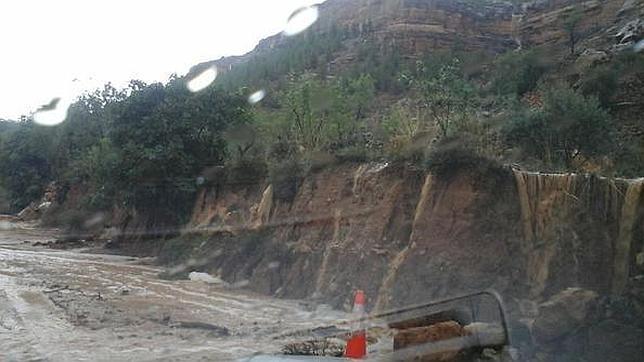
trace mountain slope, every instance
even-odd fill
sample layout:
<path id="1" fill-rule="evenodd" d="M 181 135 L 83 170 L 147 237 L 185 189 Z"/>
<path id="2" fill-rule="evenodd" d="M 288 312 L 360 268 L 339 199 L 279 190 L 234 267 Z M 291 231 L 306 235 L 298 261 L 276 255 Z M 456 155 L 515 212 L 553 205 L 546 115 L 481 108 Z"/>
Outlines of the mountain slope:
<path id="1" fill-rule="evenodd" d="M 500 53 L 522 47 L 564 45 L 568 40 L 565 23 L 573 12 L 578 12 L 581 19 L 576 30 L 583 38 L 609 46 L 616 44 L 614 37 L 623 25 L 644 15 L 644 4 L 629 0 L 596 0 L 582 1 L 572 0 L 532 1 L 515 4 L 505 1 L 485 0 L 481 1 L 463 0 L 328 0 L 319 6 L 320 16 L 318 22 L 308 31 L 327 34 L 332 28 L 349 29 L 352 35 L 344 42 L 350 45 L 357 41 L 364 41 L 365 34 L 382 48 L 394 48 L 405 57 L 416 58 L 433 51 L 459 49 L 470 52 L 484 51 L 494 53 Z M 214 64 L 224 72 L 255 57 L 265 56 L 282 48 L 302 35 L 293 37 L 277 34 L 260 41 L 254 50 L 241 56 L 228 57 L 199 64 L 193 68 L 194 73 Z M 355 47 L 350 46 L 337 53 L 331 64 L 355 58 Z"/>

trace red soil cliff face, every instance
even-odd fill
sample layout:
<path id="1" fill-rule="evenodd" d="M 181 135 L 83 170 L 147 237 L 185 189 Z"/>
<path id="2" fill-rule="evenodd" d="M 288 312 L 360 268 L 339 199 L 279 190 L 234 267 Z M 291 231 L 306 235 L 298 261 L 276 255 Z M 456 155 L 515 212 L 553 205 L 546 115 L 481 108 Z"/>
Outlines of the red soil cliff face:
<path id="1" fill-rule="evenodd" d="M 209 252 L 217 251 L 209 267 L 231 282 L 249 281 L 251 287 L 266 293 L 297 298 L 319 297 L 338 306 L 349 304 L 352 289 L 364 289 L 371 298 L 371 307 L 383 309 L 484 288 L 494 288 L 509 297 L 541 300 L 570 286 L 578 286 L 606 293 L 629 278 L 613 271 L 629 270 L 642 245 L 642 195 L 626 191 L 634 181 L 610 180 L 581 176 L 540 175 L 501 169 L 484 174 L 463 170 L 439 177 L 388 164 L 340 165 L 315 173 L 303 180 L 293 201 L 285 202 L 273 197 L 268 203 L 265 184 L 237 190 L 202 190 L 192 222 L 185 230 L 209 238 Z M 624 195 L 630 195 L 628 220 L 624 219 Z M 629 245 L 627 258 L 617 252 L 625 243 Z M 238 241 L 249 235 L 255 235 L 252 241 Z M 258 219 L 258 212 L 266 216 L 263 221 Z"/>

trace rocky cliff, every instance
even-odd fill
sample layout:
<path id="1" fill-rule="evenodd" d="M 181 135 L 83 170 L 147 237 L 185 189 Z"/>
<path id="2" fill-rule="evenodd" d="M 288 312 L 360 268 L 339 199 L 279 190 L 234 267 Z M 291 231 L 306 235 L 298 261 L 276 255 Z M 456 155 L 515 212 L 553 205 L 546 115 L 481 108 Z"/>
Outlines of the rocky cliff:
<path id="1" fill-rule="evenodd" d="M 641 2 L 630 0 L 541 0 L 518 2 L 491 0 L 474 1 L 470 0 L 329 0 L 319 5 L 320 17 L 312 31 L 325 33 L 333 27 L 358 30 L 355 34 L 363 39 L 366 32 L 383 48 L 396 48 L 403 56 L 413 58 L 429 52 L 444 49 L 458 49 L 472 52 L 479 51 L 498 53 L 522 47 L 549 46 L 563 46 L 570 40 L 565 25 L 572 15 L 580 17 L 575 31 L 580 40 L 607 47 L 619 44 L 622 39 L 614 38 L 626 24 L 644 17 L 644 6 Z M 253 57 L 268 53 L 290 41 L 290 37 L 279 34 L 263 39 L 254 50 L 242 56 L 228 57 L 195 66 L 194 72 L 214 64 L 224 71 L 231 69 Z M 336 54 L 332 63 L 338 63 L 354 56 L 355 46 L 348 46 Z M 356 39 L 349 39 L 346 44 L 354 44 Z"/>

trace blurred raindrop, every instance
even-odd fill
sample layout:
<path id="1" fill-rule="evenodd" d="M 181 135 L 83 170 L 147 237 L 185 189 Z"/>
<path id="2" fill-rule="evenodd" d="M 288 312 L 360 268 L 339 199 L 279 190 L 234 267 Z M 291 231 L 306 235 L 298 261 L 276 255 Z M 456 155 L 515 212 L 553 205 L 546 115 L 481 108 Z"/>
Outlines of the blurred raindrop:
<path id="1" fill-rule="evenodd" d="M 643 50 L 644 50 L 644 39 L 642 40 L 641 40 L 634 45 L 633 48 L 635 52 L 639 52 Z"/>
<path id="2" fill-rule="evenodd" d="M 42 106 L 34 113 L 33 117 L 35 122 L 41 125 L 48 126 L 52 126 L 57 125 L 61 123 L 66 119 L 70 102 L 63 98 L 57 97 L 51 100 L 48 104 Z"/>
<path id="3" fill-rule="evenodd" d="M 192 92 L 198 92 L 208 87 L 212 83 L 214 82 L 218 74 L 216 66 L 211 66 L 195 76 L 188 80 L 186 84 L 187 88 Z"/>
<path id="4" fill-rule="evenodd" d="M 262 101 L 266 94 L 265 90 L 262 89 L 250 95 L 248 98 L 249 103 L 254 104 L 258 103 L 258 102 Z"/>
<path id="5" fill-rule="evenodd" d="M 283 32 L 286 36 L 292 36 L 297 34 L 305 30 L 317 21 L 319 14 L 317 6 L 306 6 L 308 7 L 303 7 L 296 10 L 290 15 L 288 19 L 287 24 Z"/>

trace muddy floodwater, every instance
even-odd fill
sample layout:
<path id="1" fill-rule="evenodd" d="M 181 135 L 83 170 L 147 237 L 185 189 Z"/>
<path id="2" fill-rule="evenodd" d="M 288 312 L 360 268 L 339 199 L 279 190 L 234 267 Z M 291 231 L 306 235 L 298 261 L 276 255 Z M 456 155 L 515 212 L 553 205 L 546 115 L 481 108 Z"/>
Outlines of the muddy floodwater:
<path id="1" fill-rule="evenodd" d="M 34 244 L 55 239 L 55 233 L 26 225 L 4 223 L 0 231 L 0 361 L 44 360 L 49 361 L 89 360 L 94 361 L 145 360 L 234 360 L 260 352 L 275 352 L 281 348 L 280 335 L 291 331 L 332 324 L 346 316 L 325 306 L 315 306 L 302 301 L 281 300 L 255 294 L 242 289 L 187 280 L 169 281 L 157 277 L 163 269 L 154 265 L 153 260 L 93 253 L 89 250 L 54 250 Z"/>

